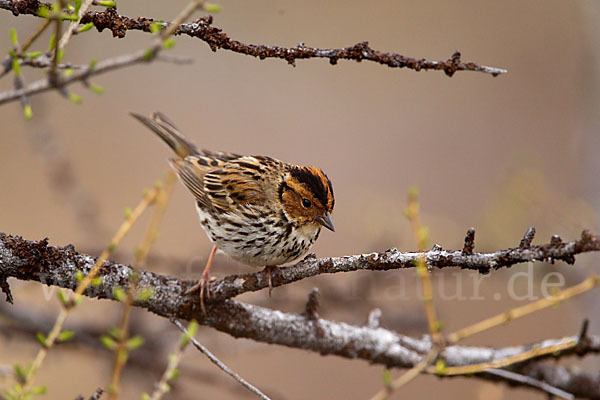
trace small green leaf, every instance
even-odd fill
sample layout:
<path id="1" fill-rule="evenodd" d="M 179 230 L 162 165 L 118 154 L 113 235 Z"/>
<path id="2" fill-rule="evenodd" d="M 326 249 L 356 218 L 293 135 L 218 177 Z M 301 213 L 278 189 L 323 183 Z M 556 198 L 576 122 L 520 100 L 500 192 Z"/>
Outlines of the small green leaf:
<path id="1" fill-rule="evenodd" d="M 180 370 L 177 368 L 175 368 L 171 371 L 170 372 L 168 378 L 168 380 L 173 380 L 179 376 L 180 374 Z"/>
<path id="2" fill-rule="evenodd" d="M 98 276 L 94 278 L 93 278 L 91 282 L 92 287 L 93 286 L 97 286 L 101 285 L 103 281 L 102 279 L 103 278 Z"/>
<path id="3" fill-rule="evenodd" d="M 113 291 L 113 296 L 116 300 L 121 302 L 125 302 L 127 298 L 127 295 L 125 291 L 122 287 L 115 287 Z"/>
<path id="4" fill-rule="evenodd" d="M 115 7 L 116 5 L 117 4 L 113 1 L 107 0 L 102 0 L 97 2 L 98 5 L 106 7 Z"/>
<path id="5" fill-rule="evenodd" d="M 68 68 L 64 70 L 63 75 L 64 77 L 68 77 L 72 75 L 74 73 L 74 69 L 72 68 Z"/>
<path id="6" fill-rule="evenodd" d="M 173 37 L 169 37 L 164 41 L 163 46 L 166 49 L 170 49 L 174 47 L 175 45 L 175 40 Z"/>
<path id="7" fill-rule="evenodd" d="M 17 59 L 16 57 L 12 59 L 12 68 L 16 77 L 20 75 L 20 66 L 18 58 Z"/>
<path id="8" fill-rule="evenodd" d="M 446 371 L 446 365 L 444 360 L 440 359 L 438 359 L 435 364 L 436 372 L 439 375 L 445 375 Z"/>
<path id="9" fill-rule="evenodd" d="M 46 347 L 46 336 L 41 332 L 37 332 L 36 337 L 36 338 L 38 341 L 42 346 L 42 347 Z"/>
<path id="10" fill-rule="evenodd" d="M 152 22 L 149 29 L 150 29 L 150 32 L 154 34 L 158 33 L 162 28 L 162 25 L 156 22 Z"/>
<path id="11" fill-rule="evenodd" d="M 75 275 L 77 282 L 81 282 L 83 280 L 84 276 L 83 272 L 81 270 L 77 270 L 75 273 Z"/>
<path id="12" fill-rule="evenodd" d="M 27 120 L 31 120 L 33 117 L 32 109 L 31 105 L 27 104 L 24 107 L 24 115 L 26 119 Z"/>
<path id="13" fill-rule="evenodd" d="M 47 391 L 47 387 L 45 386 L 38 386 L 33 388 L 32 387 L 31 393 L 35 395 L 41 395 L 46 393 Z"/>
<path id="14" fill-rule="evenodd" d="M 134 350 L 139 348 L 143 345 L 145 340 L 142 336 L 138 335 L 136 335 L 128 340 L 126 344 L 126 347 L 130 350 Z"/>
<path id="15" fill-rule="evenodd" d="M 90 90 L 91 90 L 96 94 L 100 95 L 104 93 L 104 88 L 96 84 L 90 84 L 89 86 Z"/>
<path id="16" fill-rule="evenodd" d="M 58 341 L 60 342 L 64 342 L 70 340 L 74 335 L 74 331 L 72 330 L 64 330 L 66 331 L 62 331 L 58 336 Z"/>
<path id="17" fill-rule="evenodd" d="M 53 51 L 56 45 L 56 35 L 54 34 L 52 34 L 49 41 L 49 51 Z"/>
<path id="18" fill-rule="evenodd" d="M 61 61 L 64 55 L 64 49 L 59 49 L 57 53 L 57 61 Z"/>
<path id="19" fill-rule="evenodd" d="M 44 53 L 40 51 L 35 51 L 37 52 L 33 52 L 27 53 L 26 52 L 25 57 L 30 58 L 36 58 L 42 55 Z"/>
<path id="20" fill-rule="evenodd" d="M 11 28 L 10 30 L 11 40 L 13 47 L 18 47 L 18 42 L 17 33 L 15 28 Z"/>
<path id="21" fill-rule="evenodd" d="M 408 195 L 409 199 L 415 200 L 418 198 L 419 194 L 419 190 L 418 186 L 414 185 L 408 188 Z"/>
<path id="22" fill-rule="evenodd" d="M 205 3 L 204 6 L 204 10 L 211 13 L 217 13 L 221 11 L 221 6 L 217 4 L 207 3 Z"/>
<path id="23" fill-rule="evenodd" d="M 69 93 L 68 96 L 69 100 L 74 103 L 77 104 L 82 104 L 83 100 L 80 96 L 74 93 Z"/>
<path id="24" fill-rule="evenodd" d="M 19 383 L 23 383 L 27 381 L 27 376 L 31 367 L 29 366 L 22 366 L 19 364 L 15 364 L 14 369 L 15 374 L 16 378 Z"/>
<path id="25" fill-rule="evenodd" d="M 155 53 L 154 49 L 153 48 L 149 48 L 147 49 L 146 49 L 143 55 L 143 59 L 146 61 L 148 61 L 152 59 L 154 57 Z"/>
<path id="26" fill-rule="evenodd" d="M 74 0 L 74 10 L 75 14 L 78 14 L 82 4 L 82 0 Z"/>
<path id="27" fill-rule="evenodd" d="M 108 333 L 115 339 L 120 340 L 121 336 L 121 331 L 119 328 L 115 327 L 111 327 L 110 329 L 109 327 Z"/>
<path id="28" fill-rule="evenodd" d="M 391 388 L 392 382 L 392 376 L 391 372 L 389 368 L 385 368 L 383 371 L 383 377 L 382 375 L 383 381 L 383 385 L 387 388 Z"/>
<path id="29" fill-rule="evenodd" d="M 79 19 L 78 15 L 74 14 L 62 14 L 61 17 L 65 20 L 74 21 L 78 21 Z"/>
<path id="30" fill-rule="evenodd" d="M 132 213 L 132 209 L 129 207 L 125 207 L 124 212 L 124 216 L 127 220 L 128 219 L 131 217 Z"/>
<path id="31" fill-rule="evenodd" d="M 94 27 L 94 23 L 93 22 L 89 22 L 84 25 L 79 27 L 78 29 L 78 33 L 82 33 L 88 31 Z"/>
<path id="32" fill-rule="evenodd" d="M 108 349 L 110 350 L 114 350 L 117 346 L 117 343 L 110 337 L 106 335 L 101 335 L 100 338 L 101 343 Z"/>
<path id="33" fill-rule="evenodd" d="M 154 289 L 151 287 L 146 287 L 138 291 L 137 295 L 137 299 L 140 301 L 147 301 L 151 299 L 154 294 Z"/>
<path id="34" fill-rule="evenodd" d="M 57 296 L 58 298 L 61 303 L 62 304 L 66 306 L 68 303 L 69 302 L 67 294 L 61 289 L 59 288 L 57 292 Z"/>
<path id="35" fill-rule="evenodd" d="M 187 328 L 187 333 L 184 333 L 181 338 L 180 347 L 184 347 L 187 346 L 191 339 L 196 336 L 198 329 L 199 324 L 195 321 L 197 320 L 191 320 Z"/>
<path id="36" fill-rule="evenodd" d="M 44 5 L 43 5 L 38 8 L 37 13 L 38 16 L 46 19 L 50 18 L 50 12 L 48 8 Z"/>
<path id="37" fill-rule="evenodd" d="M 92 59 L 90 62 L 89 66 L 88 67 L 90 72 L 94 70 L 96 66 L 97 62 L 97 60 L 96 59 Z"/>

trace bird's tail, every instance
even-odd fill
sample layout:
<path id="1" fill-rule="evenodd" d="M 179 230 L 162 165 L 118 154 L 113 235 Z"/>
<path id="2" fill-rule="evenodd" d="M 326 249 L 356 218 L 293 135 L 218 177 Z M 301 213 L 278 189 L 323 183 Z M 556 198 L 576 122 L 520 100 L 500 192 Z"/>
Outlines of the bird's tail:
<path id="1" fill-rule="evenodd" d="M 130 112 L 131 115 L 158 135 L 169 147 L 173 149 L 176 154 L 183 159 L 188 156 L 201 154 L 196 145 L 185 138 L 171 121 L 163 114 L 159 112 L 154 112 L 150 118 L 134 112 Z"/>

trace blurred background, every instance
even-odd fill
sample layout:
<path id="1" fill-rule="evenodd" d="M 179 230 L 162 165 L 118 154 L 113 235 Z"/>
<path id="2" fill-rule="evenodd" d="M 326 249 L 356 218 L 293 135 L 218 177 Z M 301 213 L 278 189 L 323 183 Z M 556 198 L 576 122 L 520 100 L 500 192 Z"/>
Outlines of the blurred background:
<path id="1" fill-rule="evenodd" d="M 529 225 L 538 228 L 535 243 L 548 242 L 553 233 L 572 241 L 586 228 L 599 233 L 599 118 L 600 6 L 593 1 L 428 1 L 256 1 L 242 2 L 223 0 L 214 23 L 234 39 L 247 43 L 335 48 L 367 40 L 374 49 L 441 61 L 459 49 L 465 61 L 509 69 L 509 73 L 496 78 L 476 72 L 459 72 L 450 79 L 443 73 L 392 69 L 368 62 L 298 60 L 295 68 L 280 60 L 261 60 L 225 51 L 212 52 L 203 41 L 179 36 L 172 54 L 194 57 L 194 64 L 181 66 L 160 62 L 119 70 L 91 80 L 106 90 L 100 97 L 77 83 L 69 89 L 83 97 L 83 104 L 75 105 L 54 92 L 33 97 L 34 120 L 26 122 L 18 102 L 0 106 L 0 231 L 33 239 L 49 237 L 51 245 L 73 244 L 78 250 L 98 254 L 122 221 L 124 207 L 137 204 L 143 191 L 165 175 L 170 150 L 127 113 L 162 111 L 203 148 L 250 154 L 264 154 L 291 162 L 322 167 L 331 179 L 336 193 L 335 233 L 324 231 L 314 249 L 318 256 L 337 256 L 389 249 L 413 250 L 415 246 L 404 212 L 409 186 L 419 186 L 422 224 L 428 227 L 432 241 L 450 249 L 461 248 L 466 229 L 476 228 L 476 251 L 492 251 L 517 245 Z M 382 366 L 233 338 L 203 327 L 198 338 L 235 371 L 276 399 L 327 398 L 367 399 L 382 387 Z M 416 337 L 428 332 L 414 270 L 321 276 L 274 290 L 270 299 L 266 291 L 242 296 L 240 300 L 291 312 L 303 312 L 307 294 L 314 287 L 321 289 L 321 317 L 362 325 L 373 307 L 382 309 L 382 326 Z M 514 281 L 516 294 L 541 296 L 541 282 L 548 272 L 560 272 L 566 286 L 575 284 L 597 269 L 598 255 L 580 255 L 574 268 L 563 263 L 524 265 L 483 277 L 456 270 L 435 271 L 436 308 L 447 332 L 527 301 L 509 297 L 508 281 L 517 272 L 527 273 Z M 66 323 L 78 332 L 74 341 L 52 350 L 35 383 L 48 385 L 48 398 L 71 398 L 108 384 L 114 355 L 101 347 L 97 337 L 119 322 L 121 305 L 110 301 L 85 301 Z M 199 225 L 190 194 L 178 183 L 150 257 L 148 270 L 183 278 L 199 278 L 211 245 Z M 0 365 L 30 362 L 39 348 L 34 332 L 48 330 L 60 307 L 43 285 L 10 280 L 16 305 L 0 305 Z M 515 345 L 577 333 L 584 317 L 591 317 L 591 333 L 599 333 L 598 292 L 591 292 L 561 305 L 477 336 L 464 343 L 488 346 Z M 164 319 L 134 309 L 131 331 L 145 335 L 146 345 L 135 351 L 123 377 L 123 398 L 138 398 L 141 392 L 151 392 L 180 333 Z M 200 354 L 188 348 L 169 399 L 252 399 L 252 395 L 218 370 Z M 542 394 L 464 378 L 440 380 L 425 375 L 405 386 L 394 398 L 428 398 L 443 389 L 450 397 L 497 399 L 544 398 Z M 83 63 L 139 50 L 150 44 L 150 35 L 130 30 L 124 40 L 93 31 L 74 37 L 65 53 L 65 61 Z M 188 1 L 120 0 L 119 14 L 171 20 Z M 9 27 L 15 26 L 23 42 L 41 21 L 31 16 L 16 17 L 0 10 L 0 49 L 10 49 Z M 113 257 L 120 262 L 130 262 L 150 218 L 143 217 Z M 245 272 L 250 268 L 218 256 L 212 271 L 216 277 Z M 574 362 L 597 373 L 598 358 Z M 43 76 L 35 70 L 22 69 L 28 82 Z M 1 91 L 13 88 L 10 76 L 0 81 Z M 0 377 L 0 389 L 10 386 L 13 380 Z M 48 35 L 33 50 L 46 50 Z"/>

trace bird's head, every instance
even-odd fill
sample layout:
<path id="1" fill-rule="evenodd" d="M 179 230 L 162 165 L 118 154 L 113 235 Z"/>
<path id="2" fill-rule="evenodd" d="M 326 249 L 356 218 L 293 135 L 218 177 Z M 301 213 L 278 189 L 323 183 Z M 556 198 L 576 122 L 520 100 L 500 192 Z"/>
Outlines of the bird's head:
<path id="1" fill-rule="evenodd" d="M 334 199 L 333 190 L 331 182 L 322 170 L 314 167 L 293 167 L 286 176 L 280 186 L 279 195 L 283 205 L 284 211 L 289 219 L 296 224 L 302 226 L 311 225 L 318 226 L 322 226 L 334 232 L 334 226 L 331 217 L 334 205 Z"/>

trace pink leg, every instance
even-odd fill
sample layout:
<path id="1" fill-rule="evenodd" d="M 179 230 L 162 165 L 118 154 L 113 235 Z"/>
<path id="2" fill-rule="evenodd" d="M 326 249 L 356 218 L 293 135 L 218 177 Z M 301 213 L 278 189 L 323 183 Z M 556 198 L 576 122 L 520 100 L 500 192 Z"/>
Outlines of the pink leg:
<path id="1" fill-rule="evenodd" d="M 217 246 L 213 246 L 205 267 L 201 278 L 198 283 L 187 291 L 186 294 L 192 293 L 199 289 L 200 291 L 201 308 L 205 313 L 204 300 L 204 293 L 206 292 L 207 299 L 210 298 L 209 275 L 210 268 L 215 254 L 217 250 Z"/>

